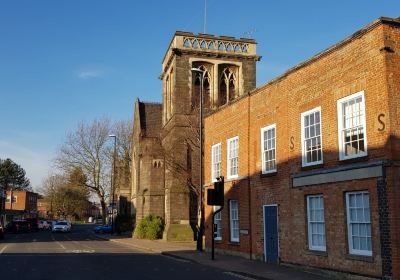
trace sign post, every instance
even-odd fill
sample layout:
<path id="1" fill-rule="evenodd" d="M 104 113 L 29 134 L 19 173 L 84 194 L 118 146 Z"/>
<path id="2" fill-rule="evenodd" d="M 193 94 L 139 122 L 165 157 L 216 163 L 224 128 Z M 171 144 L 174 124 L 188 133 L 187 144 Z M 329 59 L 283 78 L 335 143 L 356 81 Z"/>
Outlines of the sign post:
<path id="1" fill-rule="evenodd" d="M 211 259 L 214 260 L 215 258 L 215 253 L 214 255 L 215 247 L 215 236 L 217 233 L 217 226 L 214 222 L 215 215 L 222 211 L 224 204 L 224 178 L 225 177 L 221 176 L 217 179 L 218 181 L 214 183 L 214 189 L 208 189 L 207 198 L 207 204 L 210 205 L 216 206 L 220 206 L 220 208 L 212 214 L 211 238 L 212 243 L 211 254 Z"/>

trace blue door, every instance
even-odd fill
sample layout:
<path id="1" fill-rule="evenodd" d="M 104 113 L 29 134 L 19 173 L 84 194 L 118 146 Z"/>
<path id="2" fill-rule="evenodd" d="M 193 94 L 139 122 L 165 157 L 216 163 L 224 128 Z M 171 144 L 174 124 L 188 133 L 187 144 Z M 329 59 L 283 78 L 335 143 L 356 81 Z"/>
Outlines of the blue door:
<path id="1" fill-rule="evenodd" d="M 265 205 L 264 208 L 264 249 L 265 261 L 271 263 L 278 263 L 278 228 L 277 221 L 278 223 L 277 216 L 277 205 Z"/>

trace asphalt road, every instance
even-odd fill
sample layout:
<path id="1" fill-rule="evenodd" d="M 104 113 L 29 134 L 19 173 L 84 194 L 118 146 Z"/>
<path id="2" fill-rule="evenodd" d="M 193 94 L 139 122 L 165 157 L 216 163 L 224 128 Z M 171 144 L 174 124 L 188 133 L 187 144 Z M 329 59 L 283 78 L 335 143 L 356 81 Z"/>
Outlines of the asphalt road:
<path id="1" fill-rule="evenodd" d="M 50 279 L 108 279 L 112 280 L 117 279 L 168 279 L 181 280 L 241 279 L 246 278 L 234 275 L 224 271 L 181 260 L 175 259 L 158 254 L 143 252 L 121 244 L 96 238 L 92 231 L 93 226 L 82 225 L 74 227 L 71 233 L 53 233 L 46 231 L 33 233 L 7 234 L 5 239 L 0 241 L 0 279 L 39 279 L 43 280 Z"/>

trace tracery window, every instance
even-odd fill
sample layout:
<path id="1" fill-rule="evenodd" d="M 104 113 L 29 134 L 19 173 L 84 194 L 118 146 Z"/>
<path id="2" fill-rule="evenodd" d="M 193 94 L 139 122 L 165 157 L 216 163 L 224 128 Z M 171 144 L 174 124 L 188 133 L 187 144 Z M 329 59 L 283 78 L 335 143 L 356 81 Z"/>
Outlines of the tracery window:
<path id="1" fill-rule="evenodd" d="M 226 66 L 226 65 L 219 68 L 221 69 L 219 77 L 219 88 L 218 101 L 218 105 L 223 105 L 231 101 L 237 97 L 237 67 L 233 66 Z"/>
<path id="2" fill-rule="evenodd" d="M 197 63 L 192 66 L 195 68 L 197 68 L 203 71 L 203 107 L 206 108 L 210 108 L 211 104 L 211 95 L 212 73 L 212 66 L 211 64 L 203 63 L 201 64 Z M 192 102 L 192 109 L 197 108 L 199 108 L 200 95 L 201 83 L 201 78 L 200 73 L 193 73 L 193 79 Z"/>

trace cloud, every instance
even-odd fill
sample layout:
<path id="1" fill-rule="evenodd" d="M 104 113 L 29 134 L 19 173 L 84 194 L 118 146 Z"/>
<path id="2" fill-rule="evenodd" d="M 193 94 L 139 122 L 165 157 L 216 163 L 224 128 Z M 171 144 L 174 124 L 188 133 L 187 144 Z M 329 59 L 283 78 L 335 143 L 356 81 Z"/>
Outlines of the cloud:
<path id="1" fill-rule="evenodd" d="M 102 70 L 83 70 L 78 72 L 78 78 L 81 79 L 89 79 L 101 77 L 104 73 Z"/>

